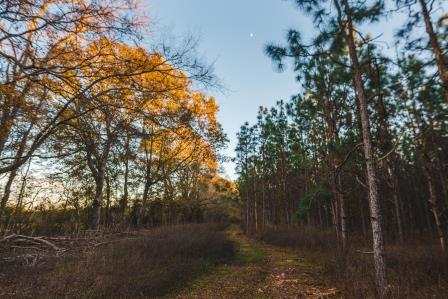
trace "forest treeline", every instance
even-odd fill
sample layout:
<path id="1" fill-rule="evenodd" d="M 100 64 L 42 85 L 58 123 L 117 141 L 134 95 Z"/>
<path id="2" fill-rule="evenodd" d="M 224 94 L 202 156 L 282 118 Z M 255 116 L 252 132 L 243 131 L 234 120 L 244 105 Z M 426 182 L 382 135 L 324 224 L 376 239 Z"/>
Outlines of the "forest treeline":
<path id="1" fill-rule="evenodd" d="M 51 233 L 118 225 L 164 224 L 203 221 L 206 206 L 215 217 L 221 217 L 218 200 L 234 188 L 232 183 L 217 176 L 219 155 L 218 150 L 224 145 L 226 138 L 216 118 L 218 107 L 214 99 L 201 91 L 202 87 L 216 87 L 218 83 L 210 68 L 195 57 L 195 40 L 190 37 L 175 45 L 144 39 L 149 24 L 135 1 L 93 1 L 8 0 L 0 2 L 0 186 L 0 223 L 2 232 L 41 231 Z"/>
<path id="2" fill-rule="evenodd" d="M 448 225 L 448 90 L 447 61 L 448 19 L 445 2 L 434 0 L 361 1 L 353 0 L 312 1 L 294 0 L 295 4 L 312 19 L 316 32 L 308 39 L 304 39 L 300 30 L 290 29 L 285 45 L 269 44 L 266 48 L 266 53 L 280 70 L 291 64 L 299 83 L 301 92 L 288 101 L 279 101 L 273 108 L 260 107 L 255 125 L 244 124 L 238 133 L 237 158 L 238 185 L 242 203 L 242 226 L 248 234 L 278 226 L 294 227 L 300 224 L 307 224 L 324 230 L 331 229 L 337 238 L 340 252 L 347 252 L 355 236 L 361 235 L 373 241 L 373 256 L 378 297 L 387 297 L 389 285 L 386 273 L 385 238 L 391 242 L 405 242 L 417 235 L 428 235 L 442 250 L 447 251 Z M 395 30 L 395 42 L 389 45 L 368 31 L 378 21 L 382 29 L 398 24 L 398 20 L 404 21 Z"/>

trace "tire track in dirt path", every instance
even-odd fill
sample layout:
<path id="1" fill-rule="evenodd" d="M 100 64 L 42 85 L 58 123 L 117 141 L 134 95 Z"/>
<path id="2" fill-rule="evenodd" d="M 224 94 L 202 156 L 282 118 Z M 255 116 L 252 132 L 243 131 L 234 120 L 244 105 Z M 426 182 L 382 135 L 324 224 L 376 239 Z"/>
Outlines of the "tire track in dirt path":
<path id="1" fill-rule="evenodd" d="M 234 225 L 228 231 L 229 237 L 238 244 L 238 250 L 235 261 L 231 264 L 221 266 L 208 275 L 202 277 L 193 283 L 190 288 L 184 290 L 175 296 L 166 298 L 196 298 L 200 299 L 219 298 L 257 298 L 261 299 L 270 298 L 338 298 L 342 297 L 335 288 L 330 287 L 320 280 L 317 267 L 290 250 L 261 243 L 247 237 Z"/>

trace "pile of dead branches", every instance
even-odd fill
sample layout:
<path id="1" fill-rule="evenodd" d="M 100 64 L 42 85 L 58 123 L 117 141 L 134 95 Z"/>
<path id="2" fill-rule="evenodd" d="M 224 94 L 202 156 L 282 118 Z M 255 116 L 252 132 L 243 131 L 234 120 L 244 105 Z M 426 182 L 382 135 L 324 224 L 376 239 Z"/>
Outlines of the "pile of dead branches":
<path id="1" fill-rule="evenodd" d="M 44 237 L 35 237 L 23 235 L 16 234 L 12 234 L 7 236 L 0 240 L 0 244 L 12 248 L 27 249 L 44 250 L 49 248 L 57 252 L 65 251 L 64 249 L 56 245 L 48 240 Z"/>
<path id="2" fill-rule="evenodd" d="M 63 247 L 56 245 L 50 238 L 29 236 L 17 234 L 12 234 L 0 239 L 0 245 L 3 254 L 0 258 L 0 264 L 4 264 L 28 266 L 35 266 L 56 258 L 62 256 L 66 249 Z"/>
<path id="3" fill-rule="evenodd" d="M 19 234 L 10 234 L 0 240 L 0 265 L 4 264 L 30 266 L 34 266 L 43 264 L 49 261 L 53 261 L 68 255 L 72 256 L 76 256 L 83 252 L 91 250 L 97 247 L 136 238 L 140 234 L 133 232 L 107 233 L 99 231 L 85 231 L 80 235 L 52 237 L 38 236 L 30 236 Z"/>

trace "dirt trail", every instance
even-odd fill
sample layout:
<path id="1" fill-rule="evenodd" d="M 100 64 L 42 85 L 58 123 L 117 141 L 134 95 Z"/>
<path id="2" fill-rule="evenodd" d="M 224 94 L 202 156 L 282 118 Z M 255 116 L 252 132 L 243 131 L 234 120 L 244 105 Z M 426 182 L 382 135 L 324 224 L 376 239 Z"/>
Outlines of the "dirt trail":
<path id="1" fill-rule="evenodd" d="M 190 288 L 179 293 L 175 298 L 283 298 L 337 298 L 342 297 L 335 288 L 328 287 L 318 279 L 318 272 L 317 268 L 290 250 L 260 243 L 245 237 L 235 226 L 228 231 L 230 237 L 239 245 L 236 261 L 229 265 L 220 266 L 217 270 L 209 275 L 201 277 L 198 281 L 194 282 Z"/>

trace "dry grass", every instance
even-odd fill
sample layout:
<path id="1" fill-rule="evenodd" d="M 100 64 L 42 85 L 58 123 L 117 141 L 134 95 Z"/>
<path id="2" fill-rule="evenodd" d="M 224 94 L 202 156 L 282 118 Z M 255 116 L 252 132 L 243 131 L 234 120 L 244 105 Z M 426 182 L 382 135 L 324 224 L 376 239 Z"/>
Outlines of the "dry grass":
<path id="1" fill-rule="evenodd" d="M 368 245 L 358 237 L 352 243 L 346 259 L 341 256 L 337 248 L 337 244 L 331 232 L 323 232 L 312 228 L 306 227 L 292 229 L 282 228 L 272 229 L 258 235 L 258 238 L 267 243 L 279 246 L 295 248 L 306 258 L 317 264 L 321 265 L 320 271 L 323 279 L 330 281 L 336 285 L 342 292 L 345 298 L 374 298 L 374 270 L 372 255 L 367 253 L 360 253 L 368 250 Z M 386 248 L 387 254 L 388 273 L 392 298 L 448 298 L 448 262 L 446 257 L 436 245 L 432 244 L 428 245 L 422 239 L 414 239 L 404 244 L 397 244 L 389 243 Z"/>
<path id="2" fill-rule="evenodd" d="M 225 262 L 233 257 L 235 251 L 233 242 L 227 239 L 220 226 L 208 224 L 202 225 L 187 225 L 166 227 L 142 231 L 107 239 L 103 242 L 96 242 L 96 246 L 90 246 L 65 254 L 63 258 L 54 258 L 33 267 L 26 266 L 17 263 L 6 267 L 0 265 L 0 297 L 80 297 L 127 298 L 164 296 L 185 286 L 192 280 L 208 271 L 219 264 Z"/>

